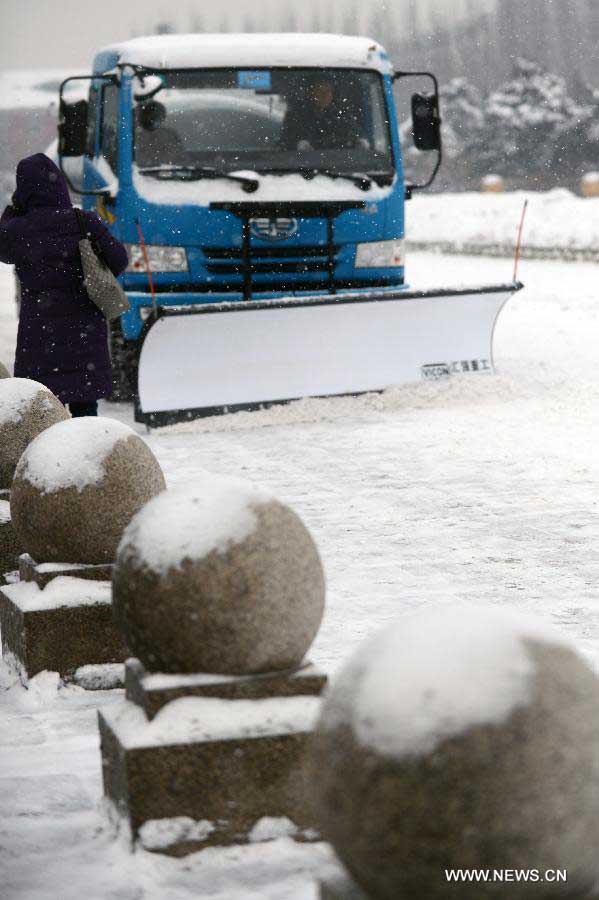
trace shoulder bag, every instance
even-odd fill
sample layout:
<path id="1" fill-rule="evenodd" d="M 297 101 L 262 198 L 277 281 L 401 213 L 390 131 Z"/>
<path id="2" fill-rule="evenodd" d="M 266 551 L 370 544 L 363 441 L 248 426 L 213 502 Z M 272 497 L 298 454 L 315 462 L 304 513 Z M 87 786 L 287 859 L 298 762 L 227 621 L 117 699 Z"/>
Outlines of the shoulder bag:
<path id="1" fill-rule="evenodd" d="M 81 235 L 79 247 L 84 278 L 83 281 L 89 298 L 100 310 L 108 321 L 116 319 L 130 308 L 130 304 L 122 287 L 102 258 L 90 239 L 85 226 L 85 221 L 82 211 L 74 207 Z"/>

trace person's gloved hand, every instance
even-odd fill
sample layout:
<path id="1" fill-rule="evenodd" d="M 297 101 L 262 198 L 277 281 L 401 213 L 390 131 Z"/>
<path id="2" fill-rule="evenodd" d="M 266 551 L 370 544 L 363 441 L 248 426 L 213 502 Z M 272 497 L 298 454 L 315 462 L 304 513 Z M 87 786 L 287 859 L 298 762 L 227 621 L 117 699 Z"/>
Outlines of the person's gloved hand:
<path id="1" fill-rule="evenodd" d="M 310 151 L 314 149 L 310 142 L 304 139 L 298 142 L 297 147 L 297 151 Z"/>

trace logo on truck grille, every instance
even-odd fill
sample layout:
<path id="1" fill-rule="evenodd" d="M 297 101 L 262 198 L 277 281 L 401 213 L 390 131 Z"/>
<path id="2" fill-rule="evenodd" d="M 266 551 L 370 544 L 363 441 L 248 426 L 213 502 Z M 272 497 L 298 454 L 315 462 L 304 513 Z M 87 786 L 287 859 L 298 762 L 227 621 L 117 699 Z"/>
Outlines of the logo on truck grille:
<path id="1" fill-rule="evenodd" d="M 297 232 L 298 224 L 297 219 L 293 218 L 275 217 L 265 217 L 263 218 L 254 218 L 250 220 L 251 231 L 254 236 L 264 240 L 277 241 L 287 239 Z"/>

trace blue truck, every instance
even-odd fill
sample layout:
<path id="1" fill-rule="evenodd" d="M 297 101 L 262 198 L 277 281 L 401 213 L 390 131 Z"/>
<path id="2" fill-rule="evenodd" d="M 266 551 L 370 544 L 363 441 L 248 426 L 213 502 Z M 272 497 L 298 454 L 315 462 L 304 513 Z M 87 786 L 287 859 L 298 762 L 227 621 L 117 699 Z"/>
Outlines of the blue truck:
<path id="1" fill-rule="evenodd" d="M 383 48 L 368 38 L 321 35 L 166 35 L 138 38 L 99 51 L 90 74 L 63 81 L 60 98 L 59 161 L 72 187 L 128 247 L 130 263 L 121 280 L 131 305 L 112 331 L 113 358 L 123 391 L 133 391 L 138 419 L 154 425 L 195 416 L 312 396 L 357 393 L 420 377 L 439 377 L 455 371 L 490 371 L 492 328 L 502 304 L 518 285 L 419 291 L 406 286 L 404 264 L 405 202 L 414 191 L 430 185 L 442 161 L 438 86 L 433 74 L 396 71 Z M 393 82 L 412 76 L 431 79 L 432 91 L 412 94 L 412 136 L 417 149 L 435 154 L 431 177 L 422 185 L 405 183 Z"/>

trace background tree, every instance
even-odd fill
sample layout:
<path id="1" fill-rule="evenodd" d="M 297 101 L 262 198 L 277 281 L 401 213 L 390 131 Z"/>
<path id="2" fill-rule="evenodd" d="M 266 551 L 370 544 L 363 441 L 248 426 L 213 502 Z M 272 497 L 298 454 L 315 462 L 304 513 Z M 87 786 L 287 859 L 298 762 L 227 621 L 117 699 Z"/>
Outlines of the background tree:
<path id="1" fill-rule="evenodd" d="M 295 9 L 288 9 L 284 16 L 281 23 L 281 30 L 285 33 L 293 33 L 301 30 L 298 26 L 298 22 Z"/>
<path id="2" fill-rule="evenodd" d="M 493 170 L 500 173 L 521 175 L 532 172 L 539 173 L 556 163 L 554 151 L 560 135 L 568 129 L 580 113 L 580 109 L 569 95 L 564 77 L 545 72 L 539 64 L 523 59 L 515 60 L 512 77 L 496 91 L 492 92 L 486 102 L 486 139 L 481 162 L 492 165 Z"/>
<path id="3" fill-rule="evenodd" d="M 441 92 L 441 105 L 444 128 L 443 134 L 445 155 L 448 159 L 460 164 L 466 178 L 470 173 L 479 176 L 479 163 L 487 137 L 486 118 L 483 97 L 480 91 L 465 78 L 461 77 L 452 80 Z"/>
<path id="4" fill-rule="evenodd" d="M 191 33 L 198 34 L 202 34 L 205 30 L 202 17 L 198 12 L 194 12 L 190 17 L 190 29 Z"/>
<path id="5" fill-rule="evenodd" d="M 385 4 L 381 5 L 376 4 L 372 9 L 367 20 L 367 32 L 368 36 L 380 42 L 386 49 L 392 60 L 396 60 L 399 51 L 398 25 L 394 11 L 394 7 Z"/>
<path id="6" fill-rule="evenodd" d="M 309 29 L 310 33 L 318 33 L 322 32 L 322 18 L 320 8 L 318 4 L 313 10 L 311 18 L 311 23 Z"/>
<path id="7" fill-rule="evenodd" d="M 357 3 L 355 1 L 351 3 L 344 9 L 341 25 L 341 30 L 343 34 L 349 35 L 360 34 L 360 18 Z"/>
<path id="8" fill-rule="evenodd" d="M 242 19 L 240 31 L 244 33 L 253 33 L 257 31 L 256 24 L 253 16 L 251 13 L 247 13 Z"/>
<path id="9" fill-rule="evenodd" d="M 220 17 L 218 25 L 216 30 L 221 33 L 226 33 L 231 32 L 231 30 L 228 13 L 224 12 Z"/>

